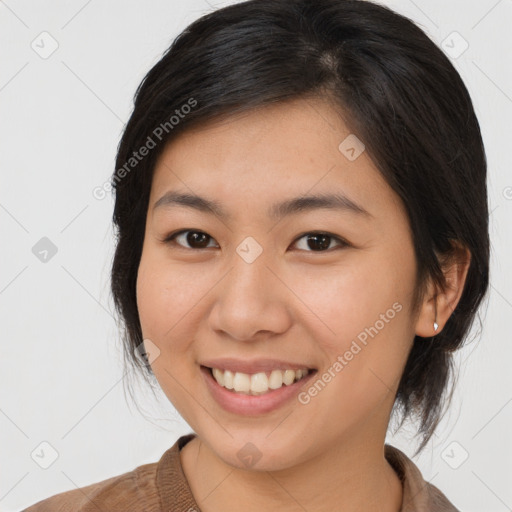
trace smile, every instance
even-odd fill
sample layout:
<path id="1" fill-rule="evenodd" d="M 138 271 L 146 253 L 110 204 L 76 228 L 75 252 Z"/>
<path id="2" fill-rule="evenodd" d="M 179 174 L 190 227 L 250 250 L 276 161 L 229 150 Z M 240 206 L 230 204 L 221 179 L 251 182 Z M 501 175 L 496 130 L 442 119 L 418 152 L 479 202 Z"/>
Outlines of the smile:
<path id="1" fill-rule="evenodd" d="M 200 369 L 211 398 L 224 410 L 233 414 L 254 417 L 269 413 L 282 407 L 288 403 L 298 403 L 293 400 L 314 376 L 318 370 L 311 368 L 284 368 L 287 364 L 278 364 L 274 361 L 272 365 L 274 369 L 269 368 L 270 364 L 261 362 L 257 364 L 234 364 L 217 362 L 218 366 L 231 366 L 231 369 L 201 365 Z M 243 369 L 247 372 L 237 371 Z M 281 369 L 275 367 L 281 365 Z"/>
<path id="2" fill-rule="evenodd" d="M 270 371 L 251 374 L 218 369 L 219 368 L 210 368 L 212 375 L 218 384 L 223 387 L 234 392 L 250 395 L 261 395 L 280 388 L 284 385 L 288 386 L 308 375 L 309 371 L 307 368 L 295 370 L 290 369 L 284 370 L 277 369 Z"/>

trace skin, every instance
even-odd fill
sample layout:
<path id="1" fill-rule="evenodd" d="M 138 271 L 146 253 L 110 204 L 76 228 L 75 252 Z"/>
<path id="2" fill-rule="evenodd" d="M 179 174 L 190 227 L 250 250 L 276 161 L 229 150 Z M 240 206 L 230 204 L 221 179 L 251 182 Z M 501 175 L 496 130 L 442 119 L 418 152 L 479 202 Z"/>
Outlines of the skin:
<path id="1" fill-rule="evenodd" d="M 384 442 L 395 393 L 415 335 L 432 336 L 436 308 L 439 333 L 460 298 L 468 264 L 452 266 L 446 273 L 449 285 L 445 291 L 429 286 L 417 315 L 411 310 L 416 264 L 408 218 L 399 198 L 383 179 L 365 151 L 355 161 L 349 161 L 337 147 L 351 132 L 328 103 L 320 99 L 297 99 L 192 129 L 172 140 L 156 164 L 150 197 L 144 242 L 137 282 L 137 299 L 143 335 L 161 350 L 151 367 L 163 391 L 198 436 L 181 450 L 182 465 L 195 499 L 204 512 L 233 510 L 332 511 L 354 512 L 362 510 L 399 511 L 402 501 L 402 484 L 384 456 Z M 403 307 L 307 405 L 293 399 L 275 411 L 249 418 L 224 411 L 210 394 L 200 375 L 199 363 L 206 359 L 229 356 L 244 359 L 272 357 L 305 364 L 322 374 L 347 350 L 358 334 L 374 324 L 397 302 Z M 292 215 L 277 222 L 266 215 L 270 205 L 287 198 L 335 191 L 346 195 L 369 212 L 371 218 L 349 211 L 317 209 Z M 184 206 L 152 208 L 156 201 L 169 190 L 198 194 L 219 202 L 231 215 L 230 221 Z M 166 236 L 183 228 L 207 234 L 206 249 L 187 244 L 186 234 L 173 242 L 163 242 Z M 247 236 L 252 236 L 264 251 L 249 264 L 235 250 Z M 304 232 L 328 232 L 347 242 L 346 246 L 332 237 L 327 249 L 308 244 Z M 246 467 L 236 453 L 250 441 L 262 455 L 253 467 Z"/>

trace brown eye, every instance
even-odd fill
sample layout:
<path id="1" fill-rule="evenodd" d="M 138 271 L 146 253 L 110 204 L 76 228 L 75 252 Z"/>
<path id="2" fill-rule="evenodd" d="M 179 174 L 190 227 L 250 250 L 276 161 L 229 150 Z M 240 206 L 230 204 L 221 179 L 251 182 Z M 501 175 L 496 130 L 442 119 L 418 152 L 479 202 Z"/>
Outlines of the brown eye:
<path id="1" fill-rule="evenodd" d="M 171 242 L 176 243 L 180 246 L 191 249 L 201 249 L 208 248 L 208 243 L 210 240 L 213 241 L 212 237 L 205 233 L 200 231 L 187 230 L 183 230 L 171 235 L 165 239 L 165 242 Z"/>
<path id="2" fill-rule="evenodd" d="M 338 237 L 327 233 L 307 233 L 296 240 L 306 239 L 305 248 L 303 244 L 301 250 L 305 250 L 308 252 L 325 252 L 331 246 L 331 242 L 335 241 L 338 242 L 338 246 L 342 246 L 349 245 Z"/>

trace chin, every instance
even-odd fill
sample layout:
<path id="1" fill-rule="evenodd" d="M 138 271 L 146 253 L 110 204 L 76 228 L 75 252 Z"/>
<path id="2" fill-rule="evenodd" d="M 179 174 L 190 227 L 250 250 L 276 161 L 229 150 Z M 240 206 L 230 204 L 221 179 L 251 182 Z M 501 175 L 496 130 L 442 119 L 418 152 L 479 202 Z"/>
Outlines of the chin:
<path id="1" fill-rule="evenodd" d="M 301 454 L 299 450 L 304 447 L 301 441 L 305 437 L 301 436 L 296 441 L 284 430 L 280 433 L 274 432 L 269 435 L 267 431 L 259 430 L 255 431 L 246 431 L 242 430 L 232 436 L 225 434 L 222 439 L 217 436 L 211 439 L 201 437 L 202 441 L 209 445 L 217 457 L 229 465 L 238 469 L 254 471 L 277 471 L 284 470 L 300 462 Z"/>

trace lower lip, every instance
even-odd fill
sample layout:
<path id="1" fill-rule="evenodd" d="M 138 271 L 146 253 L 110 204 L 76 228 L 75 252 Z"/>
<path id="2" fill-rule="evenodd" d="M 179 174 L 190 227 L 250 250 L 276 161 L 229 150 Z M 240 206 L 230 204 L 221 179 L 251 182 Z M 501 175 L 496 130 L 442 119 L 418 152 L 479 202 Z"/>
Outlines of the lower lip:
<path id="1" fill-rule="evenodd" d="M 280 389 L 272 390 L 262 395 L 248 395 L 231 391 L 218 384 L 207 367 L 201 366 L 201 370 L 207 386 L 213 397 L 219 405 L 227 411 L 238 415 L 255 416 L 270 412 L 277 409 L 296 396 L 302 387 L 315 375 L 316 371 L 312 371 L 306 376 L 290 385 L 283 385 Z"/>

